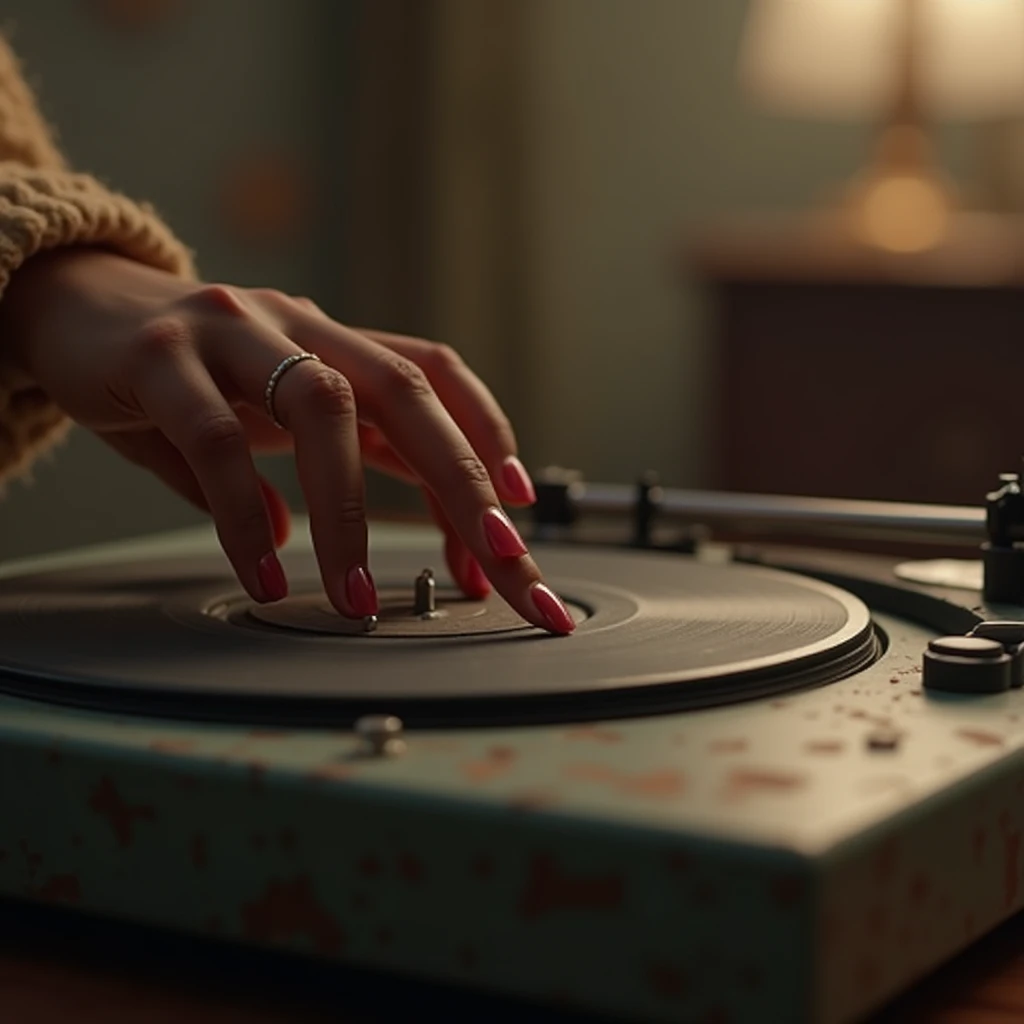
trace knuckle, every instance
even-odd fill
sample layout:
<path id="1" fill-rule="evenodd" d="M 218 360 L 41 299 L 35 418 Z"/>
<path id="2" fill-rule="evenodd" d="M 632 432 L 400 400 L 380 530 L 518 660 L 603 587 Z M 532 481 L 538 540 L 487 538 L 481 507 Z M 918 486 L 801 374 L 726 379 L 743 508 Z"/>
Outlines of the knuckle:
<path id="1" fill-rule="evenodd" d="M 474 454 L 464 454 L 456 457 L 452 463 L 452 473 L 454 478 L 461 482 L 467 482 L 475 488 L 491 487 L 491 478 L 485 466 L 478 456 Z"/>
<path id="2" fill-rule="evenodd" d="M 363 526 L 366 516 L 364 503 L 358 498 L 338 500 L 332 510 L 332 517 L 338 525 L 344 527 Z"/>
<path id="3" fill-rule="evenodd" d="M 269 529 L 266 509 L 261 502 L 246 501 L 226 511 L 219 518 L 219 527 L 236 539 L 244 540 L 251 538 L 262 547 L 262 542 Z"/>
<path id="4" fill-rule="evenodd" d="M 465 368 L 465 363 L 461 355 L 449 345 L 440 343 L 431 343 L 426 350 L 426 357 L 427 363 L 432 371 L 445 375 L 453 375 Z"/>
<path id="5" fill-rule="evenodd" d="M 190 325 L 183 319 L 173 316 L 166 316 L 150 321 L 137 331 L 132 348 L 133 367 L 140 368 L 154 361 L 164 361 L 177 358 L 187 348 L 193 344 L 194 336 Z"/>
<path id="6" fill-rule="evenodd" d="M 244 304 L 235 289 L 229 286 L 221 284 L 208 284 L 202 286 L 195 291 L 191 297 L 191 304 L 199 310 L 231 314 L 237 316 L 243 316 L 246 312 Z"/>
<path id="7" fill-rule="evenodd" d="M 313 415 L 324 417 L 345 418 L 355 415 L 355 397 L 350 383 L 342 374 L 322 364 L 316 364 L 314 368 L 304 376 L 303 393 L 300 399 Z"/>
<path id="8" fill-rule="evenodd" d="M 289 305 L 291 301 L 290 297 L 280 290 L 273 288 L 258 288 L 252 290 L 252 294 L 257 298 L 271 305 L 279 307 Z"/>
<path id="9" fill-rule="evenodd" d="M 193 432 L 191 444 L 192 450 L 199 456 L 212 461 L 234 458 L 249 449 L 240 424 L 233 416 L 226 414 L 213 414 L 199 421 Z"/>
<path id="10" fill-rule="evenodd" d="M 383 360 L 381 371 L 382 387 L 385 392 L 401 398 L 418 398 L 432 393 L 431 385 L 423 369 L 411 361 L 402 357 L 391 356 Z"/>

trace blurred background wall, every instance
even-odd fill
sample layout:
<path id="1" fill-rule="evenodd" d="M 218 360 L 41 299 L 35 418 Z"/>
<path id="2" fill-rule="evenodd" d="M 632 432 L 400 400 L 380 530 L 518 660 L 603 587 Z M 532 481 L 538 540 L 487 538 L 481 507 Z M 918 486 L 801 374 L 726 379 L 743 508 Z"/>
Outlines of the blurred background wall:
<path id="1" fill-rule="evenodd" d="M 0 8 L 72 160 L 130 194 L 152 200 L 196 251 L 205 277 L 241 284 L 269 284 L 317 297 L 329 311 L 348 320 L 440 337 L 462 350 L 514 414 L 528 466 L 555 462 L 580 468 L 592 479 L 624 481 L 652 467 L 670 484 L 699 485 L 707 478 L 708 326 L 701 293 L 683 256 L 692 232 L 719 212 L 805 204 L 852 172 L 863 158 L 867 128 L 770 119 L 754 109 L 736 84 L 736 56 L 747 0 L 136 0 L 8 0 Z M 197 518 L 176 499 L 82 433 L 36 471 L 33 485 L 14 484 L 0 507 L 0 557 L 184 524 Z M 951 132 L 943 143 L 952 167 L 966 170 L 965 136 Z M 299 504 L 287 464 L 270 470 Z M 380 504 L 402 502 L 399 490 L 373 485 Z"/>

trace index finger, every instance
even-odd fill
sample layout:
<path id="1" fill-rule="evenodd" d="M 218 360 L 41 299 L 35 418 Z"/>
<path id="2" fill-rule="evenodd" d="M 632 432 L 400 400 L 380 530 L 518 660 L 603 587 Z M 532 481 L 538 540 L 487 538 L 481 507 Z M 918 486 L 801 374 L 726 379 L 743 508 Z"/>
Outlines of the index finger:
<path id="1" fill-rule="evenodd" d="M 513 505 L 531 505 L 536 499 L 533 484 L 517 454 L 517 443 L 511 423 L 491 391 L 451 346 L 416 338 L 373 330 L 365 331 L 359 329 L 361 333 L 410 360 L 423 370 L 436 393 L 487 467 L 503 501 Z"/>

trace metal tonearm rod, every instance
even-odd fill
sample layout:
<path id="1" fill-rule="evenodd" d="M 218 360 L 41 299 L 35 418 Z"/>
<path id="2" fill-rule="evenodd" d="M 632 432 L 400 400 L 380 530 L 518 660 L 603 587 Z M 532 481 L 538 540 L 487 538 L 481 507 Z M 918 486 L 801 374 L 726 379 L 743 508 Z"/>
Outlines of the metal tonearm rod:
<path id="1" fill-rule="evenodd" d="M 840 537 L 931 544 L 976 545 L 986 539 L 986 509 L 973 507 L 769 495 L 662 488 L 650 474 L 634 486 L 586 483 L 575 472 L 556 468 L 543 470 L 536 478 L 538 501 L 534 511 L 535 526 L 541 536 L 561 533 L 584 515 L 632 516 L 635 542 L 646 545 L 654 522 L 701 526 L 738 534 Z"/>

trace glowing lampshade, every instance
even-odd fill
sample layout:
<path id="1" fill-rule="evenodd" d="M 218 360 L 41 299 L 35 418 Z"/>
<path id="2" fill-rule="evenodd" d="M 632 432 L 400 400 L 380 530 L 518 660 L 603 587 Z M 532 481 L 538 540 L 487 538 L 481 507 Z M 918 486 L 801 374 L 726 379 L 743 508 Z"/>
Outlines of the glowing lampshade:
<path id="1" fill-rule="evenodd" d="M 915 88 L 922 113 L 929 117 L 973 120 L 1005 116 L 1024 109 L 1024 0 L 753 0 L 741 57 L 741 77 L 762 103 L 776 110 L 829 119 L 866 119 L 889 111 L 900 85 L 904 24 L 910 7 L 914 25 Z"/>
<path id="2" fill-rule="evenodd" d="M 995 120 L 1024 110 L 1024 0 L 752 0 L 740 57 L 740 77 L 749 91 L 766 107 L 777 112 L 831 120 L 876 119 L 881 130 L 873 164 L 856 179 L 846 201 L 863 241 L 897 251 L 919 251 L 940 243 L 956 201 L 952 189 L 935 164 L 925 126 L 930 120 Z"/>

